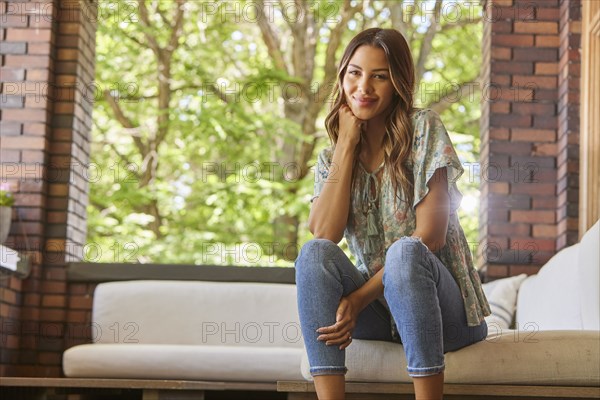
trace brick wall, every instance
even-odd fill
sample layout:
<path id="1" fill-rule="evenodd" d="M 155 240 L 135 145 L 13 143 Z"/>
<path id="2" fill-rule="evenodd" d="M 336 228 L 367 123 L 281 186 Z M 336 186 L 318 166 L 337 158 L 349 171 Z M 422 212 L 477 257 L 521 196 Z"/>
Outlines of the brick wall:
<path id="1" fill-rule="evenodd" d="M 2 321 L 2 355 L 0 359 L 0 375 L 59 376 L 61 372 L 61 359 L 70 325 L 89 318 L 91 299 L 89 288 L 80 286 L 68 287 L 66 280 L 66 262 L 79 259 L 85 241 L 87 193 L 87 183 L 83 176 L 89 157 L 89 141 L 93 100 L 87 91 L 94 75 L 95 21 L 96 4 L 89 1 L 48 1 L 0 1 L 0 18 L 2 22 L 1 71 L 2 96 L 0 116 L 0 133 L 1 179 L 9 183 L 16 197 L 8 246 L 31 255 L 33 262 L 32 275 L 25 280 L 5 276 L 0 282 L 0 317 Z"/>
<path id="2" fill-rule="evenodd" d="M 579 56 L 579 38 L 572 35 L 579 25 L 578 1 L 540 0 L 492 0 L 485 3 L 483 80 L 492 88 L 482 102 L 481 140 L 482 190 L 480 237 L 483 244 L 480 262 L 486 266 L 488 277 L 493 278 L 525 273 L 534 274 L 556 251 L 575 240 L 577 235 L 577 190 L 578 106 L 571 101 L 578 96 Z"/>

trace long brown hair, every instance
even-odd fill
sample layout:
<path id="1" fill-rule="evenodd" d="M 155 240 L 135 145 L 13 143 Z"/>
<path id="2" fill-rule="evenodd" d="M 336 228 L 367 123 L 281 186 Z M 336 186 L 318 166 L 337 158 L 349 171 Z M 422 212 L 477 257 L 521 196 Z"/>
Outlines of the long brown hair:
<path id="1" fill-rule="evenodd" d="M 412 172 L 409 166 L 412 143 L 413 129 L 411 118 L 413 111 L 413 97 L 415 82 L 415 76 L 414 65 L 408 44 L 402 34 L 396 30 L 392 29 L 371 28 L 361 32 L 352 39 L 344 51 L 339 67 L 337 77 L 337 83 L 334 87 L 332 96 L 333 100 L 331 109 L 325 120 L 326 129 L 333 146 L 336 145 L 339 133 L 339 120 L 338 113 L 345 100 L 346 95 L 343 90 L 343 81 L 349 61 L 358 47 L 366 45 L 380 48 L 384 50 L 389 64 L 391 81 L 396 91 L 392 101 L 391 109 L 386 121 L 386 131 L 383 142 L 385 165 L 389 167 L 394 191 L 397 195 L 400 187 L 411 206 L 413 199 L 413 181 Z M 355 158 L 355 168 L 358 157 L 359 146 Z"/>

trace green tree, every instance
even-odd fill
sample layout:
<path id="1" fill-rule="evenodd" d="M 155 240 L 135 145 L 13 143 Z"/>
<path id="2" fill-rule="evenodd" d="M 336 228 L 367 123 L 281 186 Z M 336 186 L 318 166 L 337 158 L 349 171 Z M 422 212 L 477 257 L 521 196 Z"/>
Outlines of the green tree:
<path id="1" fill-rule="evenodd" d="M 309 238 L 306 223 L 312 187 L 311 166 L 318 151 L 329 143 L 322 123 L 342 46 L 359 31 L 370 26 L 394 27 L 405 34 L 413 50 L 419 78 L 418 104 L 438 110 L 456 141 L 460 153 L 477 158 L 478 140 L 479 95 L 477 84 L 480 62 L 480 9 L 469 9 L 465 1 L 461 18 L 449 14 L 444 1 L 284 1 L 280 2 L 246 1 L 212 2 L 139 0 L 135 7 L 117 9 L 110 3 L 101 2 L 97 41 L 97 82 L 102 92 L 95 105 L 92 159 L 100 172 L 91 187 L 91 203 L 89 209 L 89 259 L 100 261 L 259 265 L 287 265 L 296 256 L 298 245 Z M 473 193 L 475 182 L 462 190 Z"/>

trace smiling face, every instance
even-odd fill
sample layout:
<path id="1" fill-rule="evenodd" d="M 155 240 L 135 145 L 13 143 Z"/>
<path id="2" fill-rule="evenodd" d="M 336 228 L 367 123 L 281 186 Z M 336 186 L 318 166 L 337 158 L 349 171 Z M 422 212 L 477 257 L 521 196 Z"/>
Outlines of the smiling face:
<path id="1" fill-rule="evenodd" d="M 383 121 L 394 98 L 395 90 L 391 80 L 388 61 L 384 49 L 367 45 L 359 46 L 350 59 L 343 80 L 343 89 L 346 101 L 355 116 L 362 120 L 370 120 L 375 119 Z"/>

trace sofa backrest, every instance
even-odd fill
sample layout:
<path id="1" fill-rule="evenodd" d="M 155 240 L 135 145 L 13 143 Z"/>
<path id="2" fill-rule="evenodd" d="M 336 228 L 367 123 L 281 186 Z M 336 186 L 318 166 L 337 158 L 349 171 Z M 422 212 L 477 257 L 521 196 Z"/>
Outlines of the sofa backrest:
<path id="1" fill-rule="evenodd" d="M 600 330 L 600 222 L 597 222 L 583 237 L 580 243 L 563 249 L 548 261 L 540 270 L 537 275 L 530 276 L 520 286 L 518 295 L 516 317 L 516 328 L 530 330 L 558 330 L 562 329 L 571 330 Z"/>
<path id="2" fill-rule="evenodd" d="M 95 343 L 189 344 L 205 345 L 303 347 L 296 303 L 296 286 L 291 284 L 210 282 L 196 281 L 128 281 L 98 284 L 94 294 L 92 334 Z"/>

